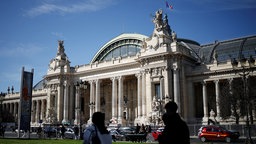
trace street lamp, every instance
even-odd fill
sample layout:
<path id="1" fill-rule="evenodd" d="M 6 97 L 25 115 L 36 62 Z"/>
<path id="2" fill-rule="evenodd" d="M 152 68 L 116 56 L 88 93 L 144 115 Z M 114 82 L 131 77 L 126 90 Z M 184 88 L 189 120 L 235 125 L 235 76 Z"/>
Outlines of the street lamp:
<path id="1" fill-rule="evenodd" d="M 246 143 L 251 144 L 253 144 L 254 143 L 251 137 L 251 133 L 249 121 L 250 103 L 250 98 L 248 94 L 248 92 L 247 79 L 251 71 L 252 73 L 253 71 L 252 66 L 253 68 L 255 64 L 255 60 L 251 55 L 249 59 L 247 59 L 242 55 L 239 60 L 239 62 L 234 58 L 233 59 L 231 63 L 233 68 L 235 71 L 235 73 L 237 73 L 242 77 L 243 83 L 243 95 L 245 99 L 246 105 L 246 124 L 247 130 Z M 238 63 L 240 62 L 241 68 L 238 68 Z M 247 63 L 248 61 L 248 66 L 246 65 Z"/>
<path id="2" fill-rule="evenodd" d="M 75 124 L 80 127 L 79 128 L 80 139 L 82 139 L 82 129 L 81 125 L 82 127 L 81 120 L 81 111 L 82 107 L 81 109 L 80 97 L 81 95 L 80 90 L 82 89 L 86 90 L 87 88 L 87 86 L 86 81 L 82 81 L 81 79 L 80 83 L 78 80 L 75 85 L 76 89 L 75 109 Z"/>

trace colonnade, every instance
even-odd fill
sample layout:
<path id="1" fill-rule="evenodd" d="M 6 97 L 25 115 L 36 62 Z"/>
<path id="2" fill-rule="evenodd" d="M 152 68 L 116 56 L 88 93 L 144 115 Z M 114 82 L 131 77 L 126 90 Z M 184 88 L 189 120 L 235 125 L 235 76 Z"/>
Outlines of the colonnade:
<path id="1" fill-rule="evenodd" d="M 46 100 L 44 99 L 40 99 L 36 100 L 32 100 L 32 104 L 31 117 L 31 123 L 39 123 L 41 121 L 46 121 Z"/>
<path id="2" fill-rule="evenodd" d="M 36 100 L 32 100 L 31 113 L 31 123 L 39 123 L 39 120 L 45 121 L 46 119 L 46 100 L 44 99 L 40 99 Z M 9 101 L 11 102 L 6 102 L 2 104 L 3 110 L 7 110 L 13 117 L 16 122 L 18 118 L 19 101 Z"/>
<path id="3" fill-rule="evenodd" d="M 227 103 L 223 98 L 228 95 L 233 96 L 234 90 L 232 87 L 232 86 L 234 83 L 234 79 L 232 78 L 229 79 L 220 79 L 210 80 L 206 80 L 201 83 L 202 85 L 202 89 L 203 107 L 203 120 L 202 118 L 203 123 L 207 123 L 209 119 L 209 118 L 213 118 L 219 122 L 222 122 L 221 111 L 222 105 L 224 104 L 228 105 L 228 101 L 231 101 L 231 99 L 228 99 Z M 215 84 L 214 85 L 214 100 L 216 101 L 213 101 L 209 100 L 209 95 L 208 88 L 207 86 L 211 83 Z M 229 107 L 231 108 L 230 111 L 230 117 L 231 119 L 227 119 L 225 120 L 231 121 L 232 117 L 234 118 L 234 116 L 232 110 L 233 110 L 231 107 L 232 103 L 230 103 Z M 255 111 L 253 107 L 255 107 L 256 106 L 252 106 L 252 113 L 254 118 L 252 119 L 256 119 Z M 226 86 L 226 88 L 224 88 L 224 84 L 220 86 L 220 82 L 228 84 Z M 244 105 L 239 105 L 241 106 L 237 108 L 238 112 Z M 215 104 L 215 106 L 209 107 L 209 103 L 214 104 Z M 241 114 L 240 118 L 242 122 L 244 118 L 243 119 L 242 115 Z"/>
<path id="4" fill-rule="evenodd" d="M 166 82 L 162 76 L 157 78 L 156 80 L 151 79 L 150 74 L 151 73 L 141 72 L 133 75 L 136 77 L 137 83 L 133 84 L 137 86 L 136 89 L 136 93 L 131 98 L 131 95 L 127 95 L 130 101 L 134 101 L 133 105 L 128 105 L 129 110 L 127 115 L 129 116 L 129 113 L 133 112 L 133 116 L 136 124 L 145 121 L 149 112 L 151 112 L 151 105 L 153 96 L 152 92 L 155 90 L 152 90 L 152 82 L 159 83 L 161 91 L 161 95 L 165 95 L 164 88 L 166 84 L 164 83 Z M 109 96 L 109 100 L 111 101 L 111 105 L 109 109 L 111 113 L 111 119 L 116 119 L 118 124 L 123 124 L 124 112 L 124 81 L 126 76 L 118 76 L 109 78 L 111 81 L 111 96 Z M 88 121 L 90 124 L 92 114 L 96 111 L 100 111 L 101 107 L 100 100 L 103 96 L 101 96 L 101 84 L 103 79 L 97 79 L 93 80 L 88 80 L 90 93 L 89 108 L 90 117 Z M 77 85 L 75 95 L 75 124 L 79 124 L 81 116 L 80 114 L 81 108 L 80 103 L 80 99 L 81 95 L 79 86 Z M 134 105 L 135 101 L 137 103 Z M 65 107 L 64 110 L 65 112 Z"/>
<path id="5" fill-rule="evenodd" d="M 15 119 L 19 118 L 18 117 L 19 102 L 17 101 L 9 101 L 11 102 L 6 102 L 2 103 L 2 111 L 9 111 L 10 115 L 11 113 L 14 118 Z"/>

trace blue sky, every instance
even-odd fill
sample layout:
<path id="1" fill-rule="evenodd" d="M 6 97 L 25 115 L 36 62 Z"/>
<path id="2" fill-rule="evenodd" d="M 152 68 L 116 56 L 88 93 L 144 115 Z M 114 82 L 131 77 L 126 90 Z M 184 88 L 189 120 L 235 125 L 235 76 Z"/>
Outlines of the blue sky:
<path id="1" fill-rule="evenodd" d="M 155 11 L 161 8 L 168 15 L 170 27 L 176 32 L 178 37 L 183 38 L 191 39 L 203 44 L 211 43 L 217 40 L 226 40 L 251 35 L 256 35 L 256 0 L 167 0 L 173 6 L 172 10 L 165 8 L 165 0 L 66 0 L 1 0 L 0 3 L 0 63 L 1 67 L 0 76 L 0 92 L 6 92 L 8 86 L 14 86 L 15 91 L 20 91 L 20 84 L 21 70 L 24 65 L 26 71 L 30 71 L 34 68 L 34 84 L 40 81 L 47 71 L 49 61 L 56 56 L 58 44 L 57 40 L 64 40 L 65 51 L 71 62 L 71 66 L 89 63 L 100 47 L 113 38 L 123 33 L 140 33 L 148 36 L 152 34 L 154 26 L 152 22 L 152 15 L 154 15 Z"/>

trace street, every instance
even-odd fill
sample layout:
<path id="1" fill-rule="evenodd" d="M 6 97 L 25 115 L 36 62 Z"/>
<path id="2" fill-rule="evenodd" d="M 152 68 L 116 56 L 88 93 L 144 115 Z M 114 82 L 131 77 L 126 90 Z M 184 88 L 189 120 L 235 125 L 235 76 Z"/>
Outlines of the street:
<path id="1" fill-rule="evenodd" d="M 4 138 L 17 138 L 17 133 L 10 131 L 6 131 L 5 134 Z M 20 138 L 26 138 L 26 139 L 30 137 L 32 139 L 38 139 L 38 135 L 34 132 L 33 132 L 28 136 L 27 134 L 25 137 L 21 137 L 23 136 L 23 133 L 20 133 Z M 196 137 L 191 137 L 191 142 L 190 140 L 191 144 L 202 144 L 202 142 Z M 244 140 L 246 139 L 242 138 L 240 139 L 236 142 L 230 142 L 233 144 L 240 144 L 244 143 Z M 203 144 L 223 144 L 226 142 L 206 142 Z M 56 139 L 56 137 L 51 137 L 51 139 Z M 42 138 L 47 138 L 43 136 L 42 136 Z M 0 138 L 3 138 L 2 135 Z M 154 140 L 153 143 L 155 142 Z M 152 143 L 151 141 L 150 143 Z"/>

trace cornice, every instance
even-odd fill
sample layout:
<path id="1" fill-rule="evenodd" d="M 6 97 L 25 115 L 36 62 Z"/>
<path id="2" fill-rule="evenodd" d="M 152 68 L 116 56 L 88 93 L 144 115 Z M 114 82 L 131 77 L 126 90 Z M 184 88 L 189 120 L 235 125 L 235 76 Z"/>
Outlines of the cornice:
<path id="1" fill-rule="evenodd" d="M 206 72 L 196 73 L 198 74 L 190 74 L 185 76 L 188 77 L 195 77 L 210 76 L 215 76 L 222 75 L 233 74 L 237 74 L 238 76 L 239 77 L 240 77 L 238 73 L 240 73 L 244 70 L 243 69 L 225 69 L 223 70 L 218 70 Z M 249 71 L 247 72 L 251 71 L 252 72 L 256 70 L 256 67 L 252 67 L 254 68 L 246 68 L 245 71 Z"/>

